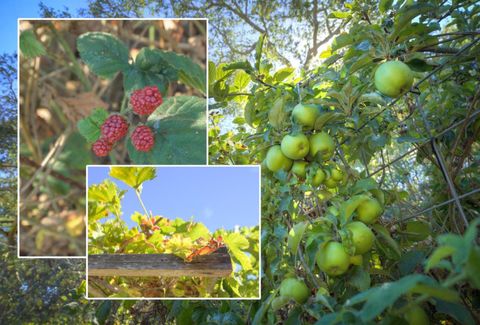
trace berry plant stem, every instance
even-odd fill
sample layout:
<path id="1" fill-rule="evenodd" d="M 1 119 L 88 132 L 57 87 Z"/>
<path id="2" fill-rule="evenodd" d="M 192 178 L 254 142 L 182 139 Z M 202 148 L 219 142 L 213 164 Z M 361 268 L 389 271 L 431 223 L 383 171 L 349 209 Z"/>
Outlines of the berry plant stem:
<path id="1" fill-rule="evenodd" d="M 140 203 L 145 213 L 145 216 L 149 217 L 149 214 L 145 206 L 141 197 L 141 191 L 138 189 L 136 189 L 135 192 Z"/>

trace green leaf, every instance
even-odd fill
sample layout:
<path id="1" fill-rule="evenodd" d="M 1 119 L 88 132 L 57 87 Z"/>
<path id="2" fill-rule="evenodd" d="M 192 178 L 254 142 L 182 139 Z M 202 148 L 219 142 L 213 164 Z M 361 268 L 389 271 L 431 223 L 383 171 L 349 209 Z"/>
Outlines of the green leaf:
<path id="1" fill-rule="evenodd" d="M 25 58 L 32 58 L 45 55 L 47 54 L 46 50 L 42 44 L 42 43 L 38 41 L 35 34 L 33 30 L 26 30 L 20 34 L 19 41 L 19 45 L 21 53 Z"/>
<path id="2" fill-rule="evenodd" d="M 448 315 L 457 320 L 459 324 L 468 325 L 474 325 L 475 323 L 472 317 L 469 310 L 462 304 L 452 303 L 441 300 L 435 300 L 435 306 L 438 313 L 442 313 Z"/>
<path id="3" fill-rule="evenodd" d="M 127 92 L 131 92 L 138 89 L 141 89 L 147 86 L 157 86 L 160 92 L 165 95 L 168 89 L 169 83 L 173 81 L 178 80 L 178 76 L 177 71 L 172 69 L 164 70 L 161 72 L 150 71 L 146 71 L 142 70 L 135 66 L 131 66 L 124 71 L 124 88 Z"/>
<path id="4" fill-rule="evenodd" d="M 119 190 L 115 183 L 114 183 L 108 179 L 99 184 L 96 184 L 89 186 L 88 193 L 89 211 L 89 215 L 88 220 L 89 224 L 96 221 L 99 216 L 99 212 L 102 207 L 107 214 L 102 216 L 105 217 L 109 214 L 107 213 L 112 213 L 118 217 L 121 215 L 121 200 L 126 192 Z M 97 211 L 94 215 L 90 215 L 91 207 Z"/>
<path id="5" fill-rule="evenodd" d="M 224 236 L 223 239 L 225 243 L 233 258 L 241 265 L 244 270 L 250 270 L 252 267 L 249 256 L 242 250 L 248 249 L 249 245 L 248 239 L 244 236 L 238 233 L 229 233 Z"/>
<path id="6" fill-rule="evenodd" d="M 277 294 L 278 289 L 277 289 L 269 295 L 262 303 L 255 314 L 254 318 L 252 322 L 252 325 L 260 325 L 264 324 L 263 320 L 265 316 Z"/>
<path id="7" fill-rule="evenodd" d="M 208 228 L 202 223 L 195 223 L 190 229 L 187 234 L 188 237 L 193 241 L 194 241 L 201 237 L 205 239 L 209 238 L 210 236 L 210 232 Z"/>
<path id="8" fill-rule="evenodd" d="M 380 0 L 379 7 L 380 14 L 381 13 L 383 13 L 390 9 L 392 5 L 393 1 L 394 0 Z"/>
<path id="9" fill-rule="evenodd" d="M 269 123 L 276 129 L 280 129 L 283 125 L 286 120 L 288 115 L 286 111 L 285 110 L 285 101 L 283 97 L 282 96 L 277 98 L 273 104 L 271 109 L 269 110 L 268 117 Z"/>
<path id="10" fill-rule="evenodd" d="M 402 253 L 398 244 L 391 236 L 388 230 L 383 226 L 379 224 L 373 224 L 375 225 L 371 225 L 371 226 L 377 233 L 380 237 L 395 253 L 397 260 L 401 257 Z"/>
<path id="11" fill-rule="evenodd" d="M 344 19 L 349 18 L 351 17 L 351 13 L 349 12 L 333 11 L 329 14 L 328 18 L 333 18 Z"/>
<path id="12" fill-rule="evenodd" d="M 171 52 L 163 51 L 155 49 L 150 51 L 153 51 L 173 68 L 177 70 L 180 80 L 187 85 L 192 87 L 200 91 L 205 94 L 206 92 L 206 74 L 204 70 L 201 66 L 191 60 L 189 57 Z"/>
<path id="13" fill-rule="evenodd" d="M 343 119 L 345 118 L 345 114 L 341 113 L 333 112 L 322 112 L 317 118 L 315 121 L 314 129 L 317 130 L 322 130 L 322 129 L 326 124 Z"/>
<path id="14" fill-rule="evenodd" d="M 305 231 L 307 226 L 307 222 L 301 222 L 296 224 L 295 224 L 289 232 L 287 243 L 288 247 L 293 255 L 297 254 L 298 247 Z"/>
<path id="15" fill-rule="evenodd" d="M 255 67 L 257 71 L 260 69 L 261 57 L 262 57 L 263 47 L 266 36 L 266 34 L 261 34 L 259 37 L 259 38 L 256 45 L 255 58 Z"/>
<path id="16" fill-rule="evenodd" d="M 276 71 L 273 77 L 275 81 L 280 82 L 284 80 L 291 75 L 295 70 L 295 68 L 291 67 L 285 67 Z"/>
<path id="17" fill-rule="evenodd" d="M 418 284 L 410 289 L 411 293 L 421 294 L 425 294 L 431 297 L 434 297 L 445 301 L 452 302 L 458 302 L 460 298 L 459 297 L 458 293 L 454 290 L 443 287 L 436 283 L 432 284 Z"/>
<path id="18" fill-rule="evenodd" d="M 390 39 L 394 39 L 401 33 L 403 29 L 411 23 L 412 19 L 422 14 L 431 13 L 435 12 L 436 8 L 434 4 L 429 3 L 425 2 L 426 3 L 417 3 L 410 5 L 403 6 L 401 10 L 398 11 L 395 17 L 394 28 L 394 32 L 390 35 Z"/>
<path id="19" fill-rule="evenodd" d="M 237 91 L 240 91 L 244 89 L 247 87 L 251 80 L 250 75 L 245 72 L 242 70 L 238 70 L 235 75 L 232 86 L 232 90 L 233 89 Z"/>
<path id="20" fill-rule="evenodd" d="M 454 247 L 450 246 L 441 246 L 437 248 L 434 251 L 427 260 L 425 268 L 427 272 L 438 265 L 440 261 L 447 257 L 451 256 L 456 250 Z"/>
<path id="21" fill-rule="evenodd" d="M 100 32 L 90 32 L 81 35 L 77 40 L 77 48 L 83 61 L 85 62 L 94 73 L 102 77 L 109 78 L 113 77 L 115 73 L 126 70 L 129 66 L 129 52 L 127 47 L 117 38 L 111 34 Z"/>
<path id="22" fill-rule="evenodd" d="M 351 44 L 354 43 L 354 39 L 351 35 L 344 33 L 343 33 L 338 36 L 332 41 L 332 51 L 335 51 L 341 48 Z"/>
<path id="23" fill-rule="evenodd" d="M 356 266 L 353 273 L 349 280 L 349 283 L 358 290 L 361 291 L 367 290 L 370 286 L 371 282 L 370 274 L 364 270 L 360 267 Z"/>
<path id="24" fill-rule="evenodd" d="M 112 177 L 122 181 L 129 186 L 135 189 L 135 190 L 140 189 L 144 181 L 152 180 L 156 178 L 156 169 L 153 167 L 110 167 L 110 171 L 109 175 Z"/>
<path id="25" fill-rule="evenodd" d="M 105 324 L 110 315 L 112 305 L 112 301 L 110 300 L 106 300 L 101 302 L 99 306 L 97 308 L 95 313 L 96 321 L 100 324 Z"/>
<path id="26" fill-rule="evenodd" d="M 480 289 L 480 276 L 479 278 L 480 270 L 480 248 L 478 247 L 474 247 L 471 251 L 465 267 L 465 271 L 471 282 L 473 287 L 477 289 Z"/>
<path id="27" fill-rule="evenodd" d="M 206 101 L 200 97 L 182 96 L 168 98 L 153 114 L 149 116 L 147 123 L 153 130 L 155 134 L 155 144 L 153 148 L 150 152 L 140 152 L 135 149 L 129 140 L 127 146 L 130 157 L 135 164 L 204 164 L 206 161 Z"/>
<path id="28" fill-rule="evenodd" d="M 369 322 L 371 321 L 380 314 L 388 307 L 393 305 L 399 297 L 408 292 L 419 283 L 431 283 L 432 279 L 424 275 L 417 274 L 413 274 L 402 278 L 394 282 L 386 282 L 379 286 L 371 288 L 356 295 L 346 301 L 345 306 L 347 307 L 355 305 L 360 303 L 365 302 L 362 308 L 358 314 L 359 318 L 364 322 Z"/>
<path id="29" fill-rule="evenodd" d="M 355 59 L 354 63 L 349 67 L 349 73 L 352 74 L 358 70 L 373 63 L 374 58 L 370 56 L 370 53 L 366 53 Z"/>
<path id="30" fill-rule="evenodd" d="M 226 71 L 233 70 L 243 70 L 248 73 L 252 73 L 254 69 L 253 68 L 251 64 L 247 61 L 236 61 L 238 62 L 233 62 L 222 66 L 222 70 L 226 72 Z"/>
<path id="31" fill-rule="evenodd" d="M 103 123 L 107 118 L 109 114 L 105 109 L 101 108 L 97 108 L 87 117 L 77 122 L 77 127 L 80 134 L 86 139 L 88 143 L 92 143 L 99 139 L 101 130 L 99 129 Z"/>

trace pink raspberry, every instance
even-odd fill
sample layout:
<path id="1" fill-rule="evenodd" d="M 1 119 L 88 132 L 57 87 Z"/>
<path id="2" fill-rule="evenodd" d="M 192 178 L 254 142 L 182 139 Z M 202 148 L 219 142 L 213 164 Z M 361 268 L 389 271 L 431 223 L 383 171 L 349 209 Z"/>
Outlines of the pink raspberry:
<path id="1" fill-rule="evenodd" d="M 92 150 L 96 156 L 100 157 L 104 157 L 108 155 L 112 148 L 112 144 L 108 140 L 104 138 L 101 138 L 92 144 Z"/>
<path id="2" fill-rule="evenodd" d="M 155 111 L 157 107 L 161 105 L 163 101 L 162 96 L 157 87 L 158 86 L 148 86 L 142 89 L 136 90 L 132 93 L 130 98 L 130 102 L 132 106 L 135 113 L 139 115 L 149 115 Z"/>
<path id="3" fill-rule="evenodd" d="M 144 125 L 140 125 L 135 128 L 131 135 L 131 139 L 133 146 L 137 149 L 135 150 L 146 152 L 150 151 L 154 145 L 154 136 L 153 132 L 149 127 Z"/>
<path id="4" fill-rule="evenodd" d="M 127 134 L 129 125 L 127 121 L 124 117 L 120 115 L 115 114 L 109 116 L 101 126 L 101 130 L 102 138 L 106 139 L 111 143 L 116 142 L 122 138 Z"/>

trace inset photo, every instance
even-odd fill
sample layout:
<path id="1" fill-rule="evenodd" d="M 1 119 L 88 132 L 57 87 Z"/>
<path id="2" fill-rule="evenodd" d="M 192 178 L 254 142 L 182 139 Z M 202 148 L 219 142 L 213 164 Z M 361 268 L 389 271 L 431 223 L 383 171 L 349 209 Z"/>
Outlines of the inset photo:
<path id="1" fill-rule="evenodd" d="M 206 37 L 207 19 L 169 20 L 97 19 L 81 20 L 34 19 L 19 19 L 19 164 L 20 170 L 19 203 L 19 257 L 85 256 L 85 169 L 88 164 L 166 164 L 189 165 L 206 163 Z"/>
<path id="2" fill-rule="evenodd" d="M 154 299 L 173 298 L 212 299 L 260 299 L 260 166 L 96 166 L 87 167 L 88 203 L 88 213 L 87 298 L 137 299 L 142 298 Z"/>

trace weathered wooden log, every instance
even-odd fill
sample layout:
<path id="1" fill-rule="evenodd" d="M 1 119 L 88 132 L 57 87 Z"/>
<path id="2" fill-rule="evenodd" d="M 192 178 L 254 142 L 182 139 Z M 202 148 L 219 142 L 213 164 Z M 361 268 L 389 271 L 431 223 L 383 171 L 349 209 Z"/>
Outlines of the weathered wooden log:
<path id="1" fill-rule="evenodd" d="M 172 254 L 110 254 L 88 255 L 88 276 L 165 276 L 172 277 L 189 276 L 212 277 L 226 277 L 230 275 L 232 271 L 231 259 L 225 246 L 210 254 L 196 257 L 192 262 L 186 262 L 180 258 Z"/>

